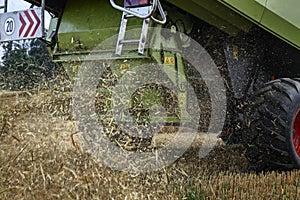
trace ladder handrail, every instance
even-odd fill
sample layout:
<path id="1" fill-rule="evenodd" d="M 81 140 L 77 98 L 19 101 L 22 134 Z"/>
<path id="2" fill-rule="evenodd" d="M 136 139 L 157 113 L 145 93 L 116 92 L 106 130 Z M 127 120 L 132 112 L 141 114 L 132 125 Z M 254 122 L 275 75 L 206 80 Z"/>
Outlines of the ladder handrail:
<path id="1" fill-rule="evenodd" d="M 162 20 L 159 20 L 155 18 L 152 16 L 151 15 L 151 19 L 157 23 L 161 24 L 165 24 L 167 20 L 166 17 L 166 15 L 163 9 L 159 0 L 158 1 L 158 9 L 160 14 L 162 18 Z"/>
<path id="2" fill-rule="evenodd" d="M 151 8 L 148 14 L 141 14 L 132 10 L 128 9 L 127 9 L 116 4 L 114 0 L 110 0 L 111 5 L 116 9 L 121 10 L 119 11 L 125 12 L 134 16 L 144 19 L 148 18 L 153 14 L 156 9 L 158 4 L 158 0 L 153 0 L 153 2 L 151 6 Z"/>

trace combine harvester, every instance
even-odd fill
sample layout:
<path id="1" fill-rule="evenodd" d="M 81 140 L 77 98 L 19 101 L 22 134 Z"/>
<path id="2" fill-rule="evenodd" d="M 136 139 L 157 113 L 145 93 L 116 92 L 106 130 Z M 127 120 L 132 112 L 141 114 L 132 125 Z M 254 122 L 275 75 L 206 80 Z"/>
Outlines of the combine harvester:
<path id="1" fill-rule="evenodd" d="M 253 170 L 287 169 L 300 168 L 300 38 L 300 1 L 296 0 L 180 0 L 124 0 L 124 2 L 116 0 L 89 0 L 85 1 L 75 0 L 25 0 L 39 8 L 9 13 L 5 4 L 5 13 L 1 15 L 1 41 L 35 38 L 40 38 L 48 43 L 54 61 L 64 66 L 71 80 L 84 59 L 96 46 L 112 36 L 117 35 L 116 39 L 112 45 L 115 51 L 116 66 L 114 70 L 116 73 L 150 61 L 172 67 L 180 73 L 186 73 L 187 64 L 181 62 L 180 52 L 173 53 L 163 48 L 159 51 L 152 51 L 148 49 L 149 43 L 165 40 L 172 41 L 174 47 L 189 48 L 189 41 L 184 37 L 176 38 L 171 34 L 165 34 L 161 33 L 160 37 L 153 37 L 149 31 L 151 27 L 170 29 L 170 33 L 178 31 L 192 38 L 204 46 L 217 65 L 225 84 L 228 103 L 226 122 L 221 137 L 229 143 L 242 142 L 247 150 L 247 156 Z M 53 17 L 47 35 L 44 34 L 44 10 L 49 11 Z M 134 28 L 140 28 L 141 32 L 136 39 L 125 40 L 126 31 Z M 130 43 L 136 44 L 136 51 L 125 51 Z M 187 91 L 183 89 L 181 93 L 184 98 L 188 98 Z M 186 103 L 179 103 L 180 109 L 184 109 Z M 175 84 L 184 84 L 188 78 Z M 175 116 L 170 122 L 176 121 Z"/>

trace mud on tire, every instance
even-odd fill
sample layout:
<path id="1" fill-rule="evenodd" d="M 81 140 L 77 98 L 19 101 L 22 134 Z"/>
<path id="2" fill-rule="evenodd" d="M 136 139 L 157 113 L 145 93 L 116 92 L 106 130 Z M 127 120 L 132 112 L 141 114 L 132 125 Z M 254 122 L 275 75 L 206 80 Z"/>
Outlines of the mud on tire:
<path id="1" fill-rule="evenodd" d="M 296 168 L 300 168 L 300 155 L 299 151 L 300 141 L 299 133 L 300 105 L 300 79 L 279 79 L 268 83 L 260 90 L 255 94 L 249 104 L 248 109 L 246 109 L 246 129 L 243 135 L 243 142 L 247 150 L 246 155 L 250 163 L 251 170 L 261 171 L 262 170 L 280 170 Z"/>

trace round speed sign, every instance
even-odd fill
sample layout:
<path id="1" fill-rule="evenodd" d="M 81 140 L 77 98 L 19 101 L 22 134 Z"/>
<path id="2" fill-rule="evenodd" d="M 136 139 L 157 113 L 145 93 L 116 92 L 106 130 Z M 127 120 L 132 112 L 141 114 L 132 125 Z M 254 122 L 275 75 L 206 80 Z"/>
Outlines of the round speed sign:
<path id="1" fill-rule="evenodd" d="M 7 36 L 8 35 L 12 35 L 15 29 L 15 22 L 13 18 L 7 18 L 4 25 L 4 30 Z"/>

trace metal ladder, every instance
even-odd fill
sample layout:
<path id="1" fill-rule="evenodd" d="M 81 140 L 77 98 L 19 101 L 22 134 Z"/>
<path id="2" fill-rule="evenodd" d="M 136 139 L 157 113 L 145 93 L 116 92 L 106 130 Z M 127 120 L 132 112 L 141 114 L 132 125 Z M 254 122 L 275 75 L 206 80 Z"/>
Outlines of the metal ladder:
<path id="1" fill-rule="evenodd" d="M 0 9 L 3 9 L 4 11 L 5 14 L 7 11 L 7 6 L 8 8 L 7 4 L 8 6 L 8 0 L 4 0 L 4 5 L 0 6 Z"/>
<path id="2" fill-rule="evenodd" d="M 153 0 L 150 5 L 143 5 L 139 7 L 122 7 L 115 4 L 114 0 L 110 0 L 111 5 L 115 8 L 123 12 L 122 17 L 119 33 L 116 46 L 115 54 L 119 57 L 122 53 L 124 43 L 125 44 L 134 44 L 138 43 L 138 53 L 142 55 L 144 54 L 144 50 L 146 45 L 147 37 L 149 26 L 151 19 L 156 22 L 162 24 L 166 23 L 166 16 L 159 1 L 160 0 Z M 141 31 L 140 38 L 135 40 L 126 40 L 125 37 L 126 30 L 128 19 L 133 17 L 137 17 L 143 19 L 143 23 Z M 162 20 L 154 19 L 153 14 L 155 11 L 157 7 L 159 11 L 162 18 Z M 124 0 L 124 4 L 125 6 L 125 2 Z"/>
<path id="3" fill-rule="evenodd" d="M 125 40 L 125 36 L 128 19 L 135 16 L 133 16 L 125 12 L 123 12 L 122 19 L 119 32 L 116 48 L 115 54 L 117 55 L 121 55 L 122 54 L 123 46 L 124 44 L 128 44 L 133 43 L 133 44 L 138 43 L 138 53 L 140 54 L 144 54 L 145 44 L 146 46 L 146 40 L 148 32 L 149 22 L 150 24 L 150 18 L 143 19 L 143 23 L 141 31 L 140 38 L 136 40 Z"/>

